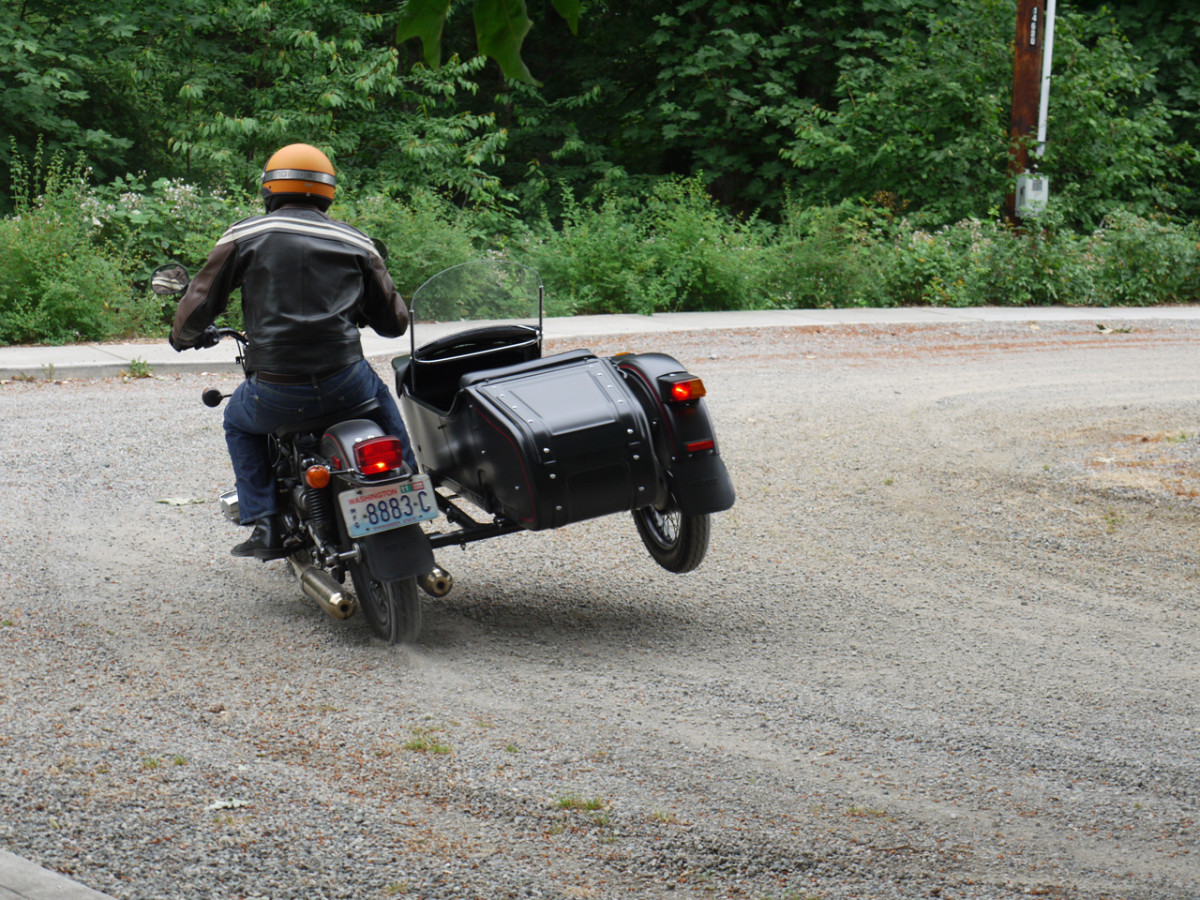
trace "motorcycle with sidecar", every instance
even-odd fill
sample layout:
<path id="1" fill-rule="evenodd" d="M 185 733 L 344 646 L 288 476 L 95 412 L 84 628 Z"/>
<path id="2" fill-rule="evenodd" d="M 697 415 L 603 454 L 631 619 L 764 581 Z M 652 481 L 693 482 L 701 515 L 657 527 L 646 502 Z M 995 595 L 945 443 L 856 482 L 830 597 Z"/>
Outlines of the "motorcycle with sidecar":
<path id="1" fill-rule="evenodd" d="M 648 553 L 665 569 L 682 574 L 699 566 L 709 546 L 710 514 L 731 508 L 736 498 L 705 403 L 705 384 L 669 355 L 648 352 L 600 358 L 584 348 L 543 356 L 544 288 L 536 270 L 507 261 L 465 262 L 433 276 L 414 293 L 410 311 L 410 353 L 392 359 L 395 387 L 420 471 L 413 472 L 403 458 L 401 441 L 372 419 L 377 403 L 282 427 L 268 437 L 290 561 L 303 591 L 334 618 L 347 618 L 361 606 L 374 633 L 395 644 L 416 641 L 423 616 L 417 586 L 436 598 L 452 588 L 453 577 L 434 562 L 433 550 L 518 532 L 550 529 L 613 513 L 630 513 Z M 152 289 L 165 296 L 185 289 L 188 272 L 176 262 L 156 270 Z M 239 522 L 236 490 L 219 497 L 227 519 Z M 234 338 L 244 367 L 246 336 L 220 327 L 213 338 Z M 209 388 L 202 399 L 216 407 L 227 395 Z"/>

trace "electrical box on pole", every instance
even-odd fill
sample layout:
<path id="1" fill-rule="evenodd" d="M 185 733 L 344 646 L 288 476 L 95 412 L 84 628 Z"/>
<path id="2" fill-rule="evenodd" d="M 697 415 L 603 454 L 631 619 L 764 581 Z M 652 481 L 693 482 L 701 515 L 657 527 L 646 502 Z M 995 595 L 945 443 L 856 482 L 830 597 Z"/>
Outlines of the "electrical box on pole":
<path id="1" fill-rule="evenodd" d="M 1037 173 L 1037 162 L 1044 152 L 1045 145 L 1056 0 L 1018 0 L 1016 38 L 1014 46 L 1014 65 L 1012 110 L 1010 124 L 1010 174 L 1014 181 L 1014 190 L 1006 196 L 1006 213 L 1009 221 L 1015 222 L 1036 215 L 1047 207 L 1049 192 L 1049 179 Z M 1036 132 L 1037 144 L 1031 156 L 1029 144 Z"/>

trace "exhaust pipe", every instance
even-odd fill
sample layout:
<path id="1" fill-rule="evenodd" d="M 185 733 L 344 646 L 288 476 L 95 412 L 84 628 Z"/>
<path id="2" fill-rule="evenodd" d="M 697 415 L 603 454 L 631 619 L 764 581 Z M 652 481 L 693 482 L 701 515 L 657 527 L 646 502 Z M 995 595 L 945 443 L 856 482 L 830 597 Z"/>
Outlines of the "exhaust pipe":
<path id="1" fill-rule="evenodd" d="M 436 564 L 430 572 L 418 576 L 417 582 L 426 593 L 435 598 L 445 597 L 453 587 L 453 576 Z"/>
<path id="2" fill-rule="evenodd" d="M 298 566 L 293 562 L 293 567 L 299 578 L 301 588 L 306 595 L 317 602 L 325 612 L 335 619 L 346 619 L 357 610 L 357 602 L 353 595 L 349 593 L 325 571 L 312 565 Z"/>

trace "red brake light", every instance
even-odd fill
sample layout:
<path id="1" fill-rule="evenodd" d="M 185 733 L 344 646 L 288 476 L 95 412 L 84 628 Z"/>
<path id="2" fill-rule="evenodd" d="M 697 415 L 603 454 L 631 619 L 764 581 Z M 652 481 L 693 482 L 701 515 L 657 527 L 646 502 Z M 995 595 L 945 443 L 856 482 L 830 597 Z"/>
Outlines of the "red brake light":
<path id="1" fill-rule="evenodd" d="M 701 379 L 695 376 L 685 375 L 670 380 L 666 382 L 668 400 L 672 402 L 684 402 L 698 399 L 706 395 L 706 389 Z"/>
<path id="2" fill-rule="evenodd" d="M 358 469 L 365 475 L 377 475 L 403 467 L 403 446 L 398 438 L 391 436 L 383 436 L 362 441 L 354 446 L 355 459 Z"/>

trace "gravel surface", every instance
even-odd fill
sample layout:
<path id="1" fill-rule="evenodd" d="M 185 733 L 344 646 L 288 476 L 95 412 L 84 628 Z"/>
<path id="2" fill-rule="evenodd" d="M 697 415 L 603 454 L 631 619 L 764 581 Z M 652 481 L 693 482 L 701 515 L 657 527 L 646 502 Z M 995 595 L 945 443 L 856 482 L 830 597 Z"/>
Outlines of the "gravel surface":
<path id="1" fill-rule="evenodd" d="M 723 452 L 740 493 L 734 510 L 715 516 L 711 552 L 698 572 L 676 577 L 654 566 L 626 515 L 440 552 L 458 584 L 445 600 L 428 602 L 420 646 L 394 649 L 375 640 L 360 617 L 334 622 L 301 594 L 285 567 L 229 557 L 239 532 L 221 518 L 214 496 L 231 481 L 217 414 L 199 405 L 201 387 L 236 384 L 228 374 L 0 384 L 9 488 L 0 498 L 0 846 L 118 898 L 820 898 L 1193 898 L 1200 896 L 1196 497 L 1200 496 L 1199 326 L 1145 321 L 1130 329 L 1098 323 L 819 328 L 699 333 L 591 342 L 595 351 L 663 349 L 705 378 Z"/>

